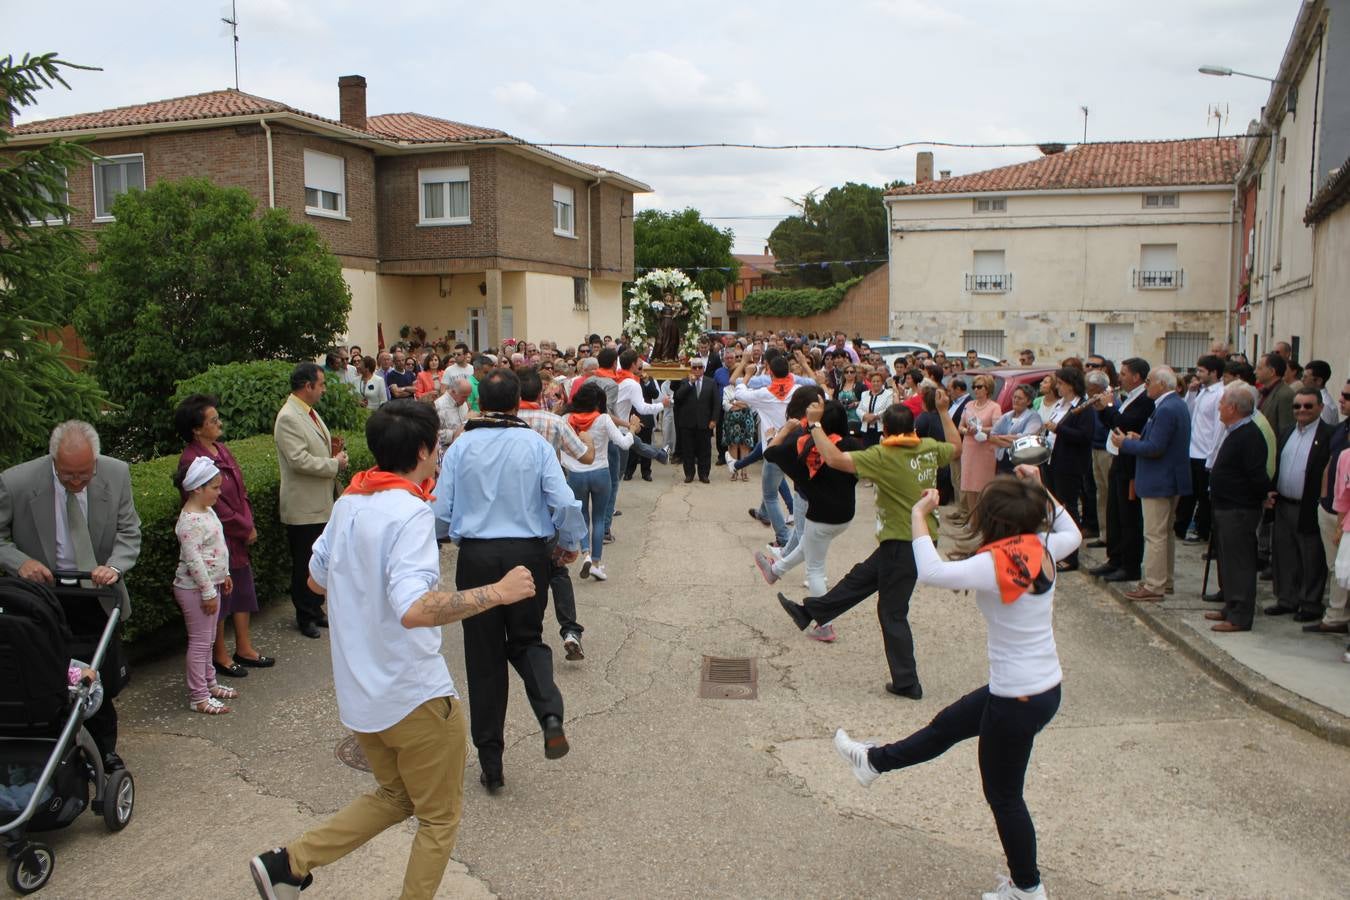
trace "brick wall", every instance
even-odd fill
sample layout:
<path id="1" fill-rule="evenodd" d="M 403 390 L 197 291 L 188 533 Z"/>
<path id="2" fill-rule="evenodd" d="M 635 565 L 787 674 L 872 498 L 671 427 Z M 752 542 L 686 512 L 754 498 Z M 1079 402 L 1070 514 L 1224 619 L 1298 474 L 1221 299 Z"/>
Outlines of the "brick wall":
<path id="1" fill-rule="evenodd" d="M 839 306 L 827 313 L 806 317 L 766 317 L 741 315 L 737 321 L 741 331 L 767 330 L 791 330 L 804 332 L 843 331 L 850 335 L 861 334 L 866 340 L 887 336 L 889 327 L 889 270 L 886 264 L 866 276 L 844 296 Z"/>
<path id="2" fill-rule="evenodd" d="M 596 277 L 603 275 L 631 281 L 633 276 L 634 255 L 632 226 L 633 204 L 632 194 L 613 185 L 605 184 L 592 190 L 593 208 L 591 215 L 592 238 L 594 245 L 592 260 Z"/>
<path id="3" fill-rule="evenodd" d="M 332 252 L 339 255 L 374 259 L 378 257 L 374 154 L 367 149 L 298 131 L 273 126 L 273 144 L 277 207 L 287 208 L 292 220 L 312 225 L 326 241 Z M 305 213 L 304 154 L 306 148 L 345 159 L 346 216 L 350 221 Z M 266 161 L 264 156 L 263 162 L 264 182 Z"/>
<path id="4" fill-rule="evenodd" d="M 535 268 L 534 262 L 565 267 L 570 274 L 585 276 L 588 269 L 586 235 L 587 218 L 590 214 L 586 182 L 507 151 L 497 151 L 498 254 L 507 268 Z M 555 184 L 573 188 L 575 237 L 556 236 L 553 229 L 553 188 Z"/>
<path id="5" fill-rule="evenodd" d="M 497 240 L 497 222 L 495 198 L 497 193 L 497 153 L 489 148 L 378 158 L 376 165 L 380 258 L 386 260 L 438 259 L 494 256 Z M 469 167 L 470 225 L 420 226 L 418 170 L 460 166 Z"/>

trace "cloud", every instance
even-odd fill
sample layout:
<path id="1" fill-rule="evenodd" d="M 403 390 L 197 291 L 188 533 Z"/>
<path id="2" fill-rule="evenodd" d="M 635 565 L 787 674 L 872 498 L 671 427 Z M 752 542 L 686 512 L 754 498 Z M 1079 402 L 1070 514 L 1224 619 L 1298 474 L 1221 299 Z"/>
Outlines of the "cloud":
<path id="1" fill-rule="evenodd" d="M 940 28 L 959 28 L 968 26 L 971 22 L 966 17 L 952 10 L 920 0 L 873 0 L 872 7 L 882 14 L 900 20 L 908 25 L 916 25 Z"/>

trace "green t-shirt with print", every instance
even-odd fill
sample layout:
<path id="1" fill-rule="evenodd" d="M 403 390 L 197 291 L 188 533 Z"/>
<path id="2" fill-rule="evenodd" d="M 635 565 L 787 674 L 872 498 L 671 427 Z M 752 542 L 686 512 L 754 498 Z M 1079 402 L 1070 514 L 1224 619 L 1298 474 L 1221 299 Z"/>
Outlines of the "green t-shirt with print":
<path id="1" fill-rule="evenodd" d="M 890 540 L 912 541 L 912 508 L 924 490 L 937 487 L 937 470 L 950 462 L 955 448 L 952 444 L 923 437 L 912 447 L 891 447 L 878 444 L 865 450 L 850 453 L 858 477 L 867 479 L 875 483 L 877 516 L 876 535 L 878 542 Z M 936 537 L 938 533 L 938 519 L 935 512 L 929 515 L 930 534 Z"/>

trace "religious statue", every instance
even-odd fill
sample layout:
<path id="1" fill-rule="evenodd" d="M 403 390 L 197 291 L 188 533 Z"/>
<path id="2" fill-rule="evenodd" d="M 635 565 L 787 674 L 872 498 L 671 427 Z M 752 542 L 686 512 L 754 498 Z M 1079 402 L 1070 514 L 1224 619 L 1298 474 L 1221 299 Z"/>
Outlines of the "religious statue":
<path id="1" fill-rule="evenodd" d="M 675 299 L 673 293 L 667 291 L 664 295 L 659 312 L 659 325 L 652 355 L 652 361 L 674 361 L 679 360 L 684 328 L 689 318 L 689 312 L 679 300 Z"/>

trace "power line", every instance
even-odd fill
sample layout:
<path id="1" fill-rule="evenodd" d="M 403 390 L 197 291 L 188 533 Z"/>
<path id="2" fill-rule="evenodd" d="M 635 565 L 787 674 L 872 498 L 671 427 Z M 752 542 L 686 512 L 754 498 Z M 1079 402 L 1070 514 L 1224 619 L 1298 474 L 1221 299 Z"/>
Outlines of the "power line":
<path id="1" fill-rule="evenodd" d="M 1058 144 L 1066 146 L 1084 146 L 1089 142 L 1057 141 L 997 142 L 990 143 L 925 140 L 917 140 L 885 145 L 796 143 L 792 144 L 764 144 L 737 142 L 713 142 L 658 144 L 654 143 L 613 143 L 528 141 L 516 138 L 503 137 L 478 140 L 471 142 L 477 145 L 526 145 L 545 148 L 639 150 L 741 149 L 778 151 L 797 150 L 851 150 L 884 153 L 916 147 L 930 147 L 964 149 L 1025 149 Z M 1245 134 L 1218 135 L 1214 137 L 1244 138 L 1252 136 Z M 1177 142 L 1199 138 L 1171 138 L 1164 141 Z"/>
<path id="2" fill-rule="evenodd" d="M 776 267 L 780 269 L 791 269 L 826 268 L 837 265 L 849 266 L 888 262 L 888 258 L 875 258 L 873 259 L 861 259 L 818 261 L 797 263 L 775 262 Z M 635 273 L 643 273 L 665 268 L 696 272 L 705 271 L 719 271 L 729 273 L 732 268 L 717 266 L 688 266 L 671 264 L 663 266 L 635 266 Z"/>

